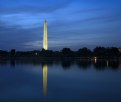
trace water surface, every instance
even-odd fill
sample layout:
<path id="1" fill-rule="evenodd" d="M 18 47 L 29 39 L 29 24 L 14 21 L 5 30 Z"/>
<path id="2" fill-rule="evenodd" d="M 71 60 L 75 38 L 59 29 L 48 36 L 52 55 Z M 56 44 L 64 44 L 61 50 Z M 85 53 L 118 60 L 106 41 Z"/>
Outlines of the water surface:
<path id="1" fill-rule="evenodd" d="M 49 62 L 43 61 L 36 61 L 20 60 L 14 61 L 16 60 L 13 60 L 9 61 L 0 61 L 0 102 L 121 102 L 121 61 L 104 60 L 98 61 L 81 60 L 75 61 L 47 61 Z"/>

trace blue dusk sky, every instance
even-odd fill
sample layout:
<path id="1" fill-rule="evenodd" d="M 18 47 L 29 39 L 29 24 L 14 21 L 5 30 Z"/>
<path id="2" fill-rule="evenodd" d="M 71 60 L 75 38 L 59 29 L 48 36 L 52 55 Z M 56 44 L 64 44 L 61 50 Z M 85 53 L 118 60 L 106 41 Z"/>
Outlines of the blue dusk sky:
<path id="1" fill-rule="evenodd" d="M 117 47 L 121 47 L 121 0 L 0 0 L 0 49 L 3 50 L 17 49 L 18 50 L 37 50 L 42 48 L 43 36 L 43 27 L 44 21 L 46 18 L 48 25 L 48 35 L 49 49 L 56 49 L 60 50 L 64 47 L 68 47 L 72 49 L 72 50 L 77 49 L 84 47 L 93 48 L 97 46 L 111 47 L 113 46 Z"/>

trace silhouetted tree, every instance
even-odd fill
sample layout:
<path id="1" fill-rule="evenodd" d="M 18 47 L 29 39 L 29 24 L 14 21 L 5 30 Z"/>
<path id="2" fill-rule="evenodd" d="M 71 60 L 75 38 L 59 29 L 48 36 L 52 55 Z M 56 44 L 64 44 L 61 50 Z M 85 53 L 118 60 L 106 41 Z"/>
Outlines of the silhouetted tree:
<path id="1" fill-rule="evenodd" d="M 54 53 L 53 55 L 54 52 L 51 50 L 46 50 L 42 49 L 41 53 L 40 51 L 40 56 L 43 57 L 53 57 Z"/>
<path id="2" fill-rule="evenodd" d="M 64 57 L 65 59 L 68 58 L 68 59 L 71 58 L 69 59 L 80 57 L 78 58 L 82 57 L 80 58 L 86 58 L 95 57 L 95 56 L 99 58 L 107 58 L 105 59 L 109 58 L 108 59 L 112 58 L 119 59 L 117 58 L 121 57 L 121 53 L 118 48 L 114 47 L 107 47 L 109 48 L 102 47 L 98 47 L 94 48 L 93 52 L 89 49 L 85 47 L 83 48 L 81 48 L 77 51 L 73 51 L 69 48 L 64 48 L 60 51 L 44 50 L 43 48 L 40 52 L 40 50 L 26 51 L 17 51 L 17 53 L 15 49 L 13 49 L 9 52 L 0 50 L 0 57 L 8 56 L 8 58 L 10 54 L 11 57 L 35 57 L 35 58 L 39 57 L 37 58 L 42 57 L 49 57 L 60 58 Z"/>
<path id="3" fill-rule="evenodd" d="M 71 52 L 70 48 L 63 48 L 61 52 L 64 54 L 70 53 Z"/>
<path id="4" fill-rule="evenodd" d="M 118 49 L 119 48 L 113 47 L 109 48 L 111 47 L 106 48 L 102 47 L 97 47 L 95 48 L 93 53 L 95 54 L 93 55 L 98 57 L 105 58 L 115 58 L 119 57 L 120 53 Z"/>
<path id="5" fill-rule="evenodd" d="M 110 49 L 110 55 L 112 55 L 114 57 L 118 57 L 120 54 L 119 50 L 117 49 L 119 48 L 113 47 Z"/>
<path id="6" fill-rule="evenodd" d="M 96 47 L 93 51 L 93 55 L 99 57 L 104 57 L 106 54 L 106 49 L 103 47 Z"/>
<path id="7" fill-rule="evenodd" d="M 9 55 L 8 51 L 6 51 L 0 50 L 0 57 L 5 57 Z"/>
<path id="8" fill-rule="evenodd" d="M 16 50 L 15 49 L 11 49 L 10 54 L 11 56 L 15 56 L 16 52 Z"/>
<path id="9" fill-rule="evenodd" d="M 72 52 L 70 48 L 63 48 L 61 52 L 62 57 L 73 57 L 73 50 Z"/>
<path id="10" fill-rule="evenodd" d="M 85 47 L 83 48 L 78 50 L 78 56 L 81 57 L 91 57 L 92 52 L 91 51 L 91 50 Z"/>

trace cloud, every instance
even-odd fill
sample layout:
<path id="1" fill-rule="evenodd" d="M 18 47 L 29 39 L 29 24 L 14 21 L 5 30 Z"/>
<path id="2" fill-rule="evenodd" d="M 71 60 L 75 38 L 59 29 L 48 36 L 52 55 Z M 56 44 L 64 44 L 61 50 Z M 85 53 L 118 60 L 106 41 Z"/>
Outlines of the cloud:
<path id="1" fill-rule="evenodd" d="M 42 43 L 43 45 L 42 41 L 30 41 L 32 42 L 28 42 L 24 43 L 24 47 L 27 48 L 37 48 L 35 49 L 39 48 L 38 49 L 42 48 Z"/>
<path id="2" fill-rule="evenodd" d="M 67 7 L 71 2 L 71 0 L 62 0 L 61 2 L 59 1 L 51 0 L 47 0 L 39 1 L 41 0 L 36 0 L 36 3 L 35 0 L 28 0 L 25 2 L 21 0 L 17 0 L 20 2 L 11 1 L 11 2 L 8 0 L 7 2 L 11 4 L 13 6 L 7 5 L 6 7 L 6 3 L 3 3 L 3 5 L 1 5 L 0 10 L 0 14 L 11 14 L 16 13 L 14 14 L 19 13 L 51 13 L 63 8 Z"/>
<path id="3" fill-rule="evenodd" d="M 12 49 L 10 48 L 23 49 L 24 51 L 24 43 L 30 41 L 34 41 L 32 40 L 38 39 L 42 40 L 42 35 L 40 29 L 35 28 L 31 29 L 24 29 L 19 26 L 15 25 L 14 26 L 10 26 L 5 23 L 0 21 L 0 43 L 1 49 Z"/>

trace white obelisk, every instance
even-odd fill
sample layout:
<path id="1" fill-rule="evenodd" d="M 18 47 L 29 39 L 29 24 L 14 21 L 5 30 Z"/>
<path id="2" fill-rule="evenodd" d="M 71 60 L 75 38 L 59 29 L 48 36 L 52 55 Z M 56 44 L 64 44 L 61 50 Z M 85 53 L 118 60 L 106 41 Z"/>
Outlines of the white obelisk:
<path id="1" fill-rule="evenodd" d="M 44 50 L 48 50 L 48 40 L 47 27 L 47 23 L 45 19 L 44 24 L 44 30 L 43 34 L 44 32 L 43 37 L 43 48 Z"/>

